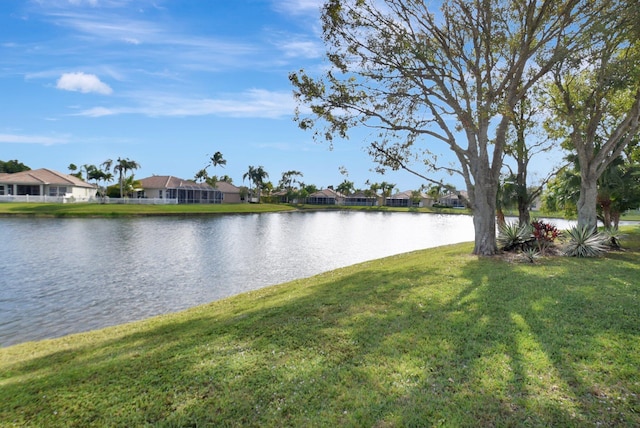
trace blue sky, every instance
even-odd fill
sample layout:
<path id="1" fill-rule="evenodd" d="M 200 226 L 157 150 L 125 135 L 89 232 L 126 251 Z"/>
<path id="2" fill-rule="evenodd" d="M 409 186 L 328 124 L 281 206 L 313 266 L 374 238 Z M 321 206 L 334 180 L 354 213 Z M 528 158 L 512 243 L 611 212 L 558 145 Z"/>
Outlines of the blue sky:
<path id="1" fill-rule="evenodd" d="M 211 154 L 219 150 L 227 161 L 226 168 L 209 169 L 209 174 L 228 174 L 238 186 L 249 166 L 263 166 L 275 185 L 284 171 L 295 170 L 303 173 L 302 181 L 321 187 L 338 184 L 346 178 L 365 189 L 365 181 L 395 183 L 398 190 L 415 190 L 424 182 L 406 172 L 388 172 L 384 177 L 372 171 L 375 166 L 366 153 L 362 140 L 336 141 L 333 149 L 313 141 L 311 132 L 299 130 L 293 119 L 295 106 L 288 74 L 301 68 L 311 73 L 327 67 L 320 32 L 319 8 L 323 0 L 1 0 L 0 5 L 0 91 L 3 109 L 0 118 L 0 160 L 16 159 L 33 168 L 49 168 L 68 173 L 67 165 L 100 164 L 107 159 L 128 158 L 142 164 L 134 176 L 169 175 L 190 179 L 206 165 Z M 463 187 L 457 178 L 445 176 L 444 180 Z M 340 174 L 340 167 L 345 167 L 349 175 Z"/>

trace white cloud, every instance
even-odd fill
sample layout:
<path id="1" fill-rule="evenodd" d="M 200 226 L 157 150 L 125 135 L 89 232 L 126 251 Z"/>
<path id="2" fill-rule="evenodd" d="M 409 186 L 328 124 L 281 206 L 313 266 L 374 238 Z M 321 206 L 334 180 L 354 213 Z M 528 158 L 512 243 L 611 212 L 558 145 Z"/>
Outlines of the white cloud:
<path id="1" fill-rule="evenodd" d="M 55 137 L 35 135 L 27 135 L 5 134 L 0 134 L 0 143 L 7 143 L 30 144 L 52 145 L 57 144 L 64 144 L 69 142 L 69 139 L 66 137 Z"/>
<path id="2" fill-rule="evenodd" d="M 319 12 L 325 0 L 276 0 L 273 4 L 274 8 L 279 11 L 285 13 L 292 15 L 315 13 Z"/>
<path id="3" fill-rule="evenodd" d="M 207 116 L 267 118 L 275 119 L 293 115 L 295 107 L 295 102 L 291 92 L 287 91 L 281 92 L 258 89 L 252 89 L 242 93 L 220 98 L 188 98 L 170 95 L 141 93 L 129 94 L 129 98 L 137 103 L 137 106 L 105 107 L 100 106 L 78 112 L 77 116 L 97 117 L 127 114 L 138 114 L 153 117 L 168 117 Z"/>
<path id="4" fill-rule="evenodd" d="M 92 74 L 86 74 L 82 72 L 78 73 L 64 73 L 59 79 L 56 86 L 59 89 L 71 91 L 76 91 L 84 93 L 89 93 L 93 92 L 108 95 L 114 91 L 109 86 L 103 82 L 96 76 Z"/>

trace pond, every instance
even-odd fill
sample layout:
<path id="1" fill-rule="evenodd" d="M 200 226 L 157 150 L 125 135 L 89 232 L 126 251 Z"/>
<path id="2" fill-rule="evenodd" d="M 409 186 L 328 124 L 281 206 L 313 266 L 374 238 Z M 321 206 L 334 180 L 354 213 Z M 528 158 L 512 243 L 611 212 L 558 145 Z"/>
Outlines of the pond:
<path id="1" fill-rule="evenodd" d="M 473 225 L 471 216 L 409 213 L 353 212 L 299 212 L 208 217 L 156 217 L 116 219 L 52 219 L 0 218 L 0 240 L 3 244 L 3 260 L 0 264 L 0 347 L 104 327 L 180 310 L 247 291 L 304 277 L 360 262 L 420 249 L 473 240 Z"/>

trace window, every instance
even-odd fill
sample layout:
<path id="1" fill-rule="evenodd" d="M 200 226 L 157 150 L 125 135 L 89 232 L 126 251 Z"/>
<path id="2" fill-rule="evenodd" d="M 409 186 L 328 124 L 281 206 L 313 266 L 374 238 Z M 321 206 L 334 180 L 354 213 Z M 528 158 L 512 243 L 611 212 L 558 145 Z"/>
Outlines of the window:
<path id="1" fill-rule="evenodd" d="M 60 196 L 64 196 L 67 192 L 67 187 L 63 186 L 50 186 L 49 189 L 49 196 L 53 197 Z"/>
<path id="2" fill-rule="evenodd" d="M 163 192 L 161 188 L 158 192 L 158 196 L 161 200 L 163 197 Z"/>
<path id="3" fill-rule="evenodd" d="M 5 195 L 5 187 L 4 185 L 0 185 L 0 195 Z"/>

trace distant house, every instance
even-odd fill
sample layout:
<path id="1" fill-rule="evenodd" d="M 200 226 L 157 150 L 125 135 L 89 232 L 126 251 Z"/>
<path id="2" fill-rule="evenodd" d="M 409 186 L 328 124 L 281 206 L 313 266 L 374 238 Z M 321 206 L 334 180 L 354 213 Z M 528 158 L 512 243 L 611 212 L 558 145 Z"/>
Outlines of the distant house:
<path id="1" fill-rule="evenodd" d="M 230 183 L 219 181 L 214 184 L 216 189 L 222 192 L 222 203 L 240 203 L 245 201 L 241 196 L 240 188 Z"/>
<path id="2" fill-rule="evenodd" d="M 391 196 L 385 200 L 385 205 L 392 207 L 431 207 L 433 204 L 433 199 L 425 194 L 419 192 L 409 191 L 404 191 L 395 194 Z"/>
<path id="3" fill-rule="evenodd" d="M 55 202 L 76 202 L 92 200 L 96 195 L 97 187 L 74 176 L 43 168 L 15 173 L 0 173 L 0 201 L 32 201 Z"/>
<path id="4" fill-rule="evenodd" d="M 464 208 L 466 207 L 464 202 L 467 198 L 467 193 L 463 191 L 458 192 L 452 192 L 445 195 L 438 199 L 438 204 L 442 206 L 454 208 Z"/>
<path id="5" fill-rule="evenodd" d="M 332 189 L 326 189 L 315 192 L 308 196 L 307 201 L 308 204 L 323 205 L 339 205 L 343 204 L 345 200 L 345 196 L 338 192 Z"/>
<path id="6" fill-rule="evenodd" d="M 378 200 L 377 196 L 367 196 L 364 192 L 360 191 L 352 195 L 346 196 L 344 200 L 344 205 L 353 206 L 375 206 L 378 204 Z"/>
<path id="7" fill-rule="evenodd" d="M 174 199 L 180 204 L 215 203 L 222 203 L 223 195 L 221 191 L 213 188 L 209 185 L 205 183 L 200 183 L 171 176 L 152 176 L 139 180 L 142 190 L 137 192 L 137 197 L 142 198 Z"/>

